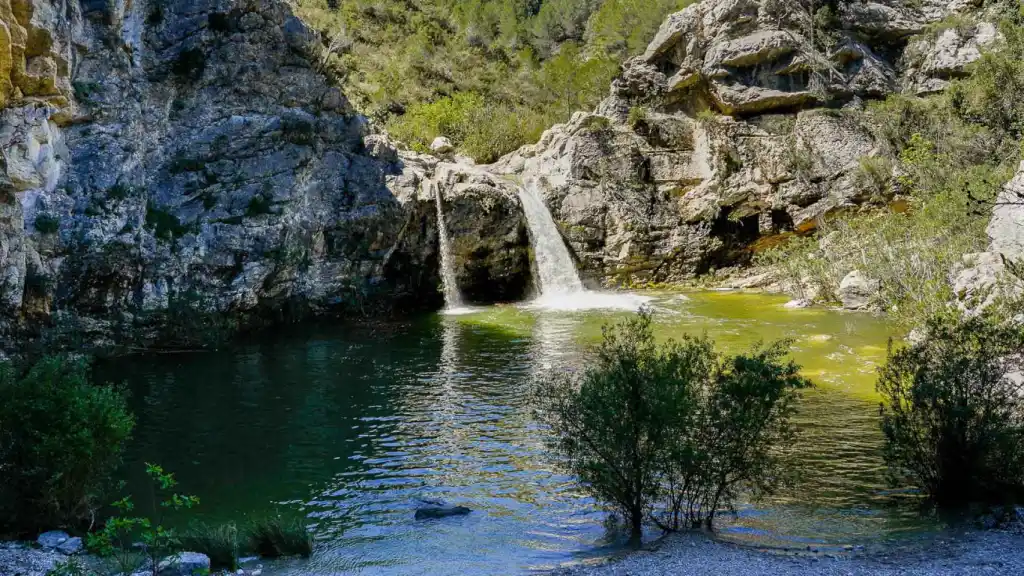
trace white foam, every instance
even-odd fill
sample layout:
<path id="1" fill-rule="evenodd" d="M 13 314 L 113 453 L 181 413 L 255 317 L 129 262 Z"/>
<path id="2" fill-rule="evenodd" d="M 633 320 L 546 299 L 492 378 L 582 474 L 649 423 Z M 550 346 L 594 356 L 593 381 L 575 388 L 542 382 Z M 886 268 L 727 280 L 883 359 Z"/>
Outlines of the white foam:
<path id="1" fill-rule="evenodd" d="M 586 291 L 572 292 L 545 294 L 534 300 L 520 305 L 524 308 L 532 310 L 555 311 L 614 310 L 637 311 L 645 304 L 653 301 L 652 297 L 628 293 L 621 293 Z"/>
<path id="2" fill-rule="evenodd" d="M 456 307 L 443 309 L 440 313 L 446 316 L 458 316 L 472 314 L 483 311 L 485 309 L 466 306 L 458 306 Z"/>

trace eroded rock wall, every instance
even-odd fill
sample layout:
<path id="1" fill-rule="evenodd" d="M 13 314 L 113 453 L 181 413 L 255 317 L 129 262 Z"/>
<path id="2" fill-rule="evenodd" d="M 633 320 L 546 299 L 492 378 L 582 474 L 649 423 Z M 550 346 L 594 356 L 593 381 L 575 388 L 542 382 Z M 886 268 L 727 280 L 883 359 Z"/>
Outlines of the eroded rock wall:
<path id="1" fill-rule="evenodd" d="M 812 232 L 825 214 L 887 203 L 896 190 L 895 163 L 885 145 L 876 141 L 865 113 L 866 102 L 899 92 L 920 95 L 941 91 L 998 39 L 998 9 L 981 0 L 703 0 L 668 18 L 644 54 L 627 62 L 605 101 L 592 113 L 583 113 L 547 132 L 538 144 L 524 148 L 497 163 L 493 170 L 536 179 L 566 238 L 591 282 L 616 285 L 680 280 L 718 268 L 743 265 L 752 258 L 751 246 L 767 235 Z"/>

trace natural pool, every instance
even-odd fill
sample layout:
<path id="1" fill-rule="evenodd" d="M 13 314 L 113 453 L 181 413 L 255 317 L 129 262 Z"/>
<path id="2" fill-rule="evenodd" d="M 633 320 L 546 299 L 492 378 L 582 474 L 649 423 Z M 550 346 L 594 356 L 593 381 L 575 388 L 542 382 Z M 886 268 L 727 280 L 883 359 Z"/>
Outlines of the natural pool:
<path id="1" fill-rule="evenodd" d="M 200 517 L 209 520 L 238 520 L 251 513 L 300 510 L 316 523 L 317 552 L 302 574 L 511 574 L 547 568 L 609 552 L 622 544 L 605 528 L 605 515 L 560 472 L 544 449 L 545 431 L 533 421 L 529 399 L 531 381 L 583 364 L 586 346 L 600 339 L 600 326 L 628 312 L 556 312 L 501 305 L 458 316 L 435 315 L 403 322 L 284 330 L 220 352 L 121 359 L 100 367 L 100 376 L 129 383 L 138 424 L 127 460 L 128 489 L 147 494 L 142 462 L 157 462 L 177 475 L 183 491 L 201 496 Z M 658 337 L 707 332 L 726 351 L 737 352 L 760 340 L 794 338 L 794 357 L 819 387 L 808 393 L 798 418 L 802 436 L 795 448 L 804 464 L 798 488 L 721 520 L 722 537 L 779 546 L 866 544 L 928 529 L 912 502 L 903 504 L 886 490 L 874 382 L 891 330 L 872 316 L 819 309 L 785 310 L 785 298 L 761 294 L 711 292 L 686 294 L 651 294 Z M 443 499 L 475 509 L 470 516 L 429 522 L 412 520 L 419 496 Z"/>

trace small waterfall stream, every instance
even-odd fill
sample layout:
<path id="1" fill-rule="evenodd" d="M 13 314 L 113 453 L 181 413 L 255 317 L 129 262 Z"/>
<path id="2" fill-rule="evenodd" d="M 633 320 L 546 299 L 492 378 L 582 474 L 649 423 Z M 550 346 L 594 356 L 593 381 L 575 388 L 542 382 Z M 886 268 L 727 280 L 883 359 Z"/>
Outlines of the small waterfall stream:
<path id="1" fill-rule="evenodd" d="M 519 190 L 519 194 L 534 242 L 534 252 L 539 278 L 539 289 L 542 297 L 580 293 L 585 291 L 572 258 L 554 221 L 540 194 L 534 181 L 527 181 Z"/>
<path id="2" fill-rule="evenodd" d="M 441 273 L 446 309 L 450 310 L 463 307 L 464 302 L 456 281 L 450 250 L 449 238 L 444 216 L 441 189 L 437 187 L 435 197 L 436 201 L 441 265 Z"/>

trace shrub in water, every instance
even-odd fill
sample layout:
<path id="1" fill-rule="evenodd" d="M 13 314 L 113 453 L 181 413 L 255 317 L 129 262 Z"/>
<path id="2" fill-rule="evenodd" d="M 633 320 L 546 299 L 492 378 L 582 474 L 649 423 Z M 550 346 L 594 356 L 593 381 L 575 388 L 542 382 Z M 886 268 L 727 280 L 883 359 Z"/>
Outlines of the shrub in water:
<path id="1" fill-rule="evenodd" d="M 1020 361 L 1024 345 L 1024 330 L 1018 325 L 1005 322 L 997 312 L 989 311 L 978 316 L 963 318 L 954 313 L 933 317 L 927 324 L 928 339 L 924 344 L 900 349 L 890 347 L 888 361 L 881 370 L 877 387 L 884 400 L 881 425 L 885 436 L 885 457 L 895 482 L 913 482 L 939 505 L 957 505 L 976 502 L 995 502 L 1021 498 L 1024 494 L 1024 397 L 1021 383 L 1008 375 Z"/>
<path id="2" fill-rule="evenodd" d="M 134 422 L 126 404 L 126 392 L 121 388 L 91 384 L 89 365 L 85 360 L 53 357 L 41 360 L 22 376 L 9 364 L 0 365 L 0 449 L 0 530 L 21 533 L 30 533 L 40 528 L 80 525 L 92 516 L 98 501 L 107 488 L 110 476 L 120 462 L 125 441 L 129 438 Z"/>
<path id="3" fill-rule="evenodd" d="M 615 327 L 605 327 L 593 364 L 578 377 L 562 378 L 540 390 L 543 415 L 554 431 L 554 446 L 585 489 L 628 519 L 632 537 L 640 537 L 644 519 L 652 517 L 665 529 L 710 526 L 719 508 L 731 506 L 743 487 L 766 493 L 776 487 L 783 464 L 775 449 L 792 435 L 789 420 L 798 390 L 809 384 L 797 375 L 798 366 L 781 361 L 787 347 L 782 343 L 747 354 L 723 360 L 709 339 L 689 337 L 657 346 L 651 327 L 651 312 L 643 310 L 637 317 Z"/>

